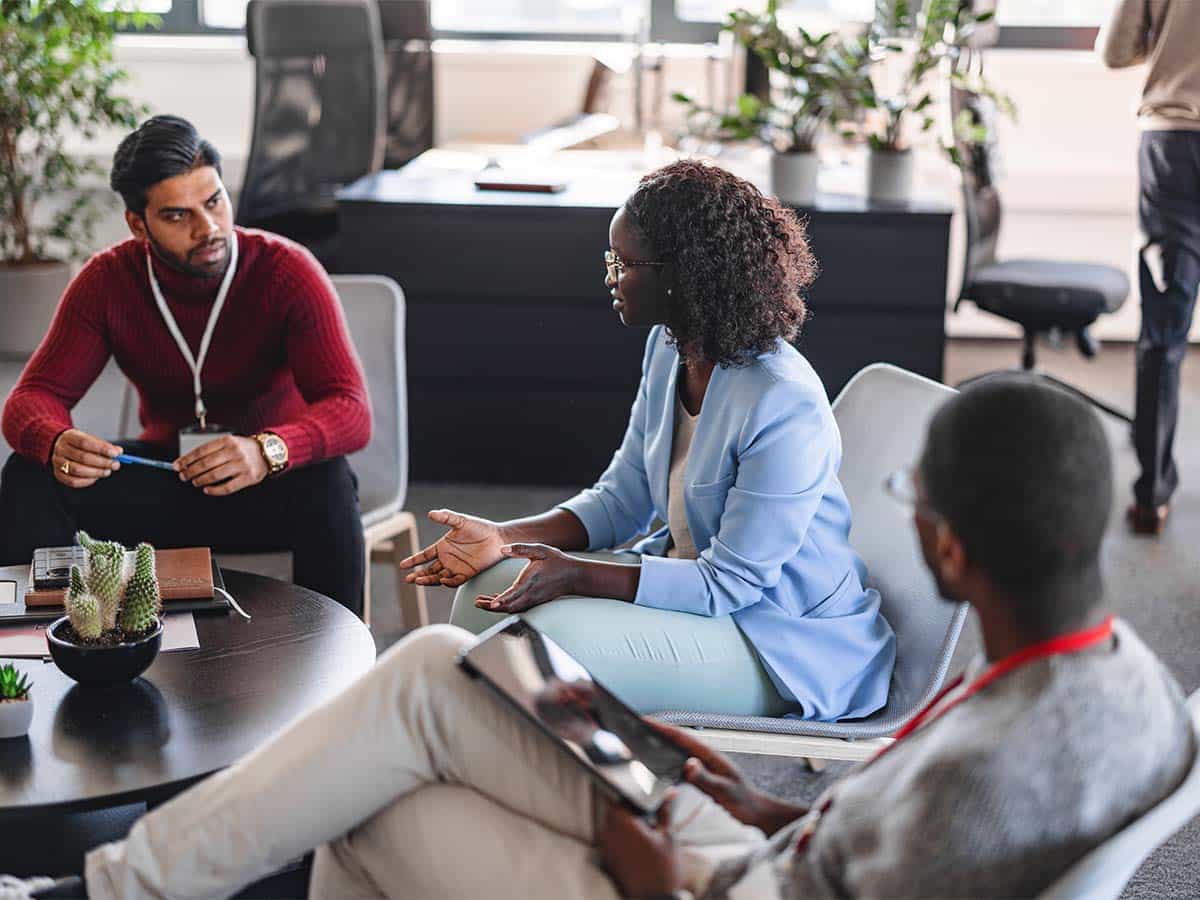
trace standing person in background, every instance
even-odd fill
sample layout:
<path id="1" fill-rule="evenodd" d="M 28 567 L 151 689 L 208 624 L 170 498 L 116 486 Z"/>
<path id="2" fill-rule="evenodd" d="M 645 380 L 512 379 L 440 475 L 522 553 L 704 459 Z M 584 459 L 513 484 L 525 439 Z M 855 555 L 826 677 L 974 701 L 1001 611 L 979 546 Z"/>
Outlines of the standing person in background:
<path id="1" fill-rule="evenodd" d="M 1139 153 L 1139 219 L 1142 236 L 1138 271 L 1143 322 L 1137 347 L 1137 380 L 1134 437 L 1141 470 L 1127 518 L 1134 533 L 1160 534 L 1169 514 L 1169 502 L 1180 480 L 1172 451 L 1179 410 L 1180 375 L 1200 281 L 1200 3 L 1195 0 L 1119 0 L 1097 40 L 1096 48 L 1106 66 L 1117 69 L 1148 62 L 1148 70 L 1137 113 L 1142 131 Z"/>

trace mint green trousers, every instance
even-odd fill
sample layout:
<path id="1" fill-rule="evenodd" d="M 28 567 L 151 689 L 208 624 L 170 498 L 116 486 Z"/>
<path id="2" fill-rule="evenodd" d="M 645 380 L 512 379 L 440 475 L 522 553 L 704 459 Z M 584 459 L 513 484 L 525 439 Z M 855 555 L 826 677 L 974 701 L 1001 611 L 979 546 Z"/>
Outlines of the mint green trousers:
<path id="1" fill-rule="evenodd" d="M 779 694 L 754 650 L 730 616 L 710 617 L 648 608 L 617 600 L 582 597 L 563 597 L 523 613 L 523 617 L 583 664 L 599 682 L 634 709 L 643 714 L 672 710 L 721 714 L 778 716 L 798 708 L 786 702 Z M 479 609 L 473 603 L 478 595 L 500 593 L 516 579 L 526 561 L 506 559 L 462 585 L 455 594 L 450 623 L 478 634 L 506 616 Z M 632 553 L 571 553 L 576 557 L 638 565 L 641 557 Z"/>

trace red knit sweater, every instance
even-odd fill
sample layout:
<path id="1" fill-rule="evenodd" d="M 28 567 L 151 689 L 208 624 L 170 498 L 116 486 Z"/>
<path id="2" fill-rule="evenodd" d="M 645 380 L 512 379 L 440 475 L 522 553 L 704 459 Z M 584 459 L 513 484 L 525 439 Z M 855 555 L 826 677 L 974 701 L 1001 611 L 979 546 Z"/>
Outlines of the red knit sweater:
<path id="1" fill-rule="evenodd" d="M 299 466 L 362 449 L 370 439 L 370 405 L 361 364 L 350 340 L 338 298 L 324 270 L 305 249 L 277 235 L 238 228 L 239 263 L 201 374 L 209 421 L 245 435 L 272 430 L 287 443 L 291 465 Z M 96 379 L 111 355 L 138 391 L 143 440 L 173 448 L 179 428 L 195 423 L 191 372 L 160 315 L 147 277 L 145 244 L 131 238 L 92 257 L 68 286 L 49 330 L 5 404 L 2 422 L 4 438 L 22 455 L 46 462 L 58 435 L 72 426 L 70 411 Z M 196 355 L 221 279 L 196 279 L 174 272 L 155 260 L 155 271 L 167 303 L 192 351 Z"/>

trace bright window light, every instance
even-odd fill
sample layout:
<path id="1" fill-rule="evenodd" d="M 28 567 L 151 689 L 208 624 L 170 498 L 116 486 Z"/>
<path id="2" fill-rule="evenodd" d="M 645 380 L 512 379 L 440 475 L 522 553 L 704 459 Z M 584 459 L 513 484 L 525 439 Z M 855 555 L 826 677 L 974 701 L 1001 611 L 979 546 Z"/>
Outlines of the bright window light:
<path id="1" fill-rule="evenodd" d="M 997 21 L 1000 25 L 1017 26 L 1041 26 L 1076 27 L 1101 25 L 1112 5 L 1111 0 L 1002 0 L 997 6 Z"/>
<path id="2" fill-rule="evenodd" d="M 106 0 L 101 4 L 105 8 L 111 10 L 119 10 L 129 12 L 140 12 L 156 14 L 164 14 L 169 12 L 172 6 L 172 0 Z"/>
<path id="3" fill-rule="evenodd" d="M 646 7 L 641 0 L 433 0 L 431 12 L 435 29 L 450 31 L 529 33 L 611 33 L 617 35 L 636 33 L 640 16 Z"/>
<path id="4" fill-rule="evenodd" d="M 200 0 L 200 11 L 201 23 L 206 26 L 216 28 L 240 29 L 245 28 L 247 0 Z"/>
<path id="5" fill-rule="evenodd" d="M 1002 25 L 1021 26 L 1096 26 L 1101 24 L 1111 5 L 1111 0 L 1003 0 L 998 5 L 997 21 Z M 875 0 L 785 0 L 781 5 L 781 13 L 802 22 L 805 15 L 812 14 L 836 21 L 865 22 L 873 19 Z M 676 0 L 677 15 L 682 19 L 693 21 L 722 21 L 730 9 L 740 6 L 751 9 L 761 8 L 763 4 L 748 0 L 743 3 L 731 3 L 726 0 Z"/>
<path id="6" fill-rule="evenodd" d="M 781 17 L 802 23 L 805 17 L 811 16 L 823 21 L 838 22 L 866 22 L 872 19 L 876 0 L 786 0 L 780 5 Z M 739 7 L 757 11 L 766 5 L 752 0 L 740 3 L 723 0 L 676 0 L 676 11 L 679 18 L 686 21 L 716 22 L 723 21 L 731 10 Z"/>

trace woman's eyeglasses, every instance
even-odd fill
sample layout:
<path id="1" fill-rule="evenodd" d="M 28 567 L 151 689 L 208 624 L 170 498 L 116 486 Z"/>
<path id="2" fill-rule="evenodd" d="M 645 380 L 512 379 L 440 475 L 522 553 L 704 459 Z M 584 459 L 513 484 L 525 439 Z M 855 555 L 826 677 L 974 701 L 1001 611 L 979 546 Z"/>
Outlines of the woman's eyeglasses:
<path id="1" fill-rule="evenodd" d="M 654 267 L 663 267 L 666 262 L 660 261 L 624 260 L 614 251 L 610 249 L 604 252 L 605 267 L 607 276 L 615 281 L 620 279 L 626 268 L 641 266 Z"/>

